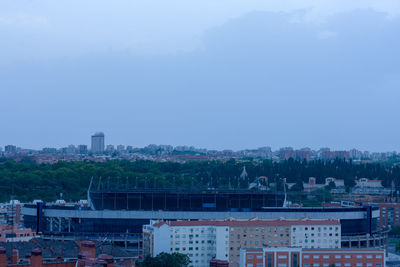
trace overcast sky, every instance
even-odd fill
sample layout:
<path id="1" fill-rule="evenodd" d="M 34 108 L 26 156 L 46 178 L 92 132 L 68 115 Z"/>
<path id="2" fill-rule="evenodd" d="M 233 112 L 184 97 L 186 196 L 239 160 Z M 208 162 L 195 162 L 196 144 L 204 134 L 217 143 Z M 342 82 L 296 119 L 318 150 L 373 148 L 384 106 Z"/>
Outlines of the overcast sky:
<path id="1" fill-rule="evenodd" d="M 400 150 L 400 1 L 311 0 L 275 1 L 245 0 L 202 0 L 198 1 L 176 0 L 139 1 L 119 0 L 108 1 L 92 0 L 25 1 L 3 0 L 0 4 L 0 146 L 11 144 L 30 148 L 60 147 L 72 144 L 89 144 L 91 134 L 97 131 L 105 132 L 107 144 L 142 146 L 149 144 L 191 145 L 213 149 L 238 149 L 271 146 L 276 149 L 283 146 L 343 149 L 358 148 L 363 150 L 382 151 Z"/>

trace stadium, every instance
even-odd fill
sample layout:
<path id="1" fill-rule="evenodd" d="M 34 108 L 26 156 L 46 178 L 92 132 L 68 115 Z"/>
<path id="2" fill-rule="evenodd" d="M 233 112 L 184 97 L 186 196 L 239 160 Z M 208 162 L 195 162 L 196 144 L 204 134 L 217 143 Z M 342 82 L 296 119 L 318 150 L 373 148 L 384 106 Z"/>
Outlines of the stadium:
<path id="1" fill-rule="evenodd" d="M 103 237 L 118 241 L 140 240 L 143 226 L 153 220 L 201 220 L 250 219 L 254 218 L 265 219 L 275 219 L 279 218 L 294 219 L 308 218 L 313 219 L 340 219 L 342 236 L 342 246 L 356 246 L 361 247 L 383 245 L 386 233 L 381 233 L 377 225 L 379 214 L 379 208 L 371 206 L 353 207 L 330 207 L 308 208 L 302 207 L 292 208 L 284 207 L 285 197 L 284 192 L 274 192 L 259 190 L 186 190 L 118 188 L 96 189 L 89 185 L 88 194 L 88 207 L 76 204 L 72 205 L 47 204 L 41 201 L 35 204 L 26 204 L 22 209 L 25 226 L 31 228 L 42 235 L 55 237 L 60 236 L 64 238 L 71 237 L 77 238 L 81 237 L 97 239 Z"/>

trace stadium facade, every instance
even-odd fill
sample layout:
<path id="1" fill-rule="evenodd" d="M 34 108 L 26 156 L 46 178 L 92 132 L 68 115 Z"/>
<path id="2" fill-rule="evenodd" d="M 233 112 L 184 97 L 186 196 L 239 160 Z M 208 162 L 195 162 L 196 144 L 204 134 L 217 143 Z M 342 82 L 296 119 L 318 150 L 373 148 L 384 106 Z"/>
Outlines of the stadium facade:
<path id="1" fill-rule="evenodd" d="M 377 221 L 379 214 L 379 208 L 374 206 L 330 208 L 289 208 L 283 207 L 285 200 L 285 193 L 258 190 L 182 190 L 158 189 L 94 189 L 90 186 L 88 192 L 88 198 L 89 206 L 47 204 L 42 202 L 24 205 L 21 212 L 24 216 L 25 226 L 45 235 L 57 236 L 74 236 L 78 235 L 98 237 L 107 235 L 113 238 L 140 238 L 143 224 L 147 224 L 152 220 L 203 220 L 248 219 L 254 218 L 265 219 L 299 219 L 303 218 L 318 219 L 341 219 L 342 246 L 367 246 L 381 245 L 386 237 L 379 231 Z M 347 245 L 342 243 L 348 241 Z"/>

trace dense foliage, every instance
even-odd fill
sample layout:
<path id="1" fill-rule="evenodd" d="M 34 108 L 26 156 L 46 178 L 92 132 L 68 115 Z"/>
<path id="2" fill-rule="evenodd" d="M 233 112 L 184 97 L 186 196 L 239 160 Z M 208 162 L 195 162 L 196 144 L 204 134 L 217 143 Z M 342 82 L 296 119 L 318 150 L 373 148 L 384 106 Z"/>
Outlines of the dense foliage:
<path id="1" fill-rule="evenodd" d="M 269 181 L 277 184 L 278 190 L 282 188 L 282 178 L 286 177 L 289 182 L 297 183 L 298 190 L 302 190 L 301 181 L 307 181 L 310 176 L 316 177 L 318 183 L 324 183 L 325 177 L 333 177 L 344 179 L 347 186 L 353 186 L 355 177 L 382 178 L 384 186 L 390 186 L 393 179 L 398 187 L 400 183 L 400 166 L 383 166 L 379 164 L 355 164 L 341 160 L 329 161 L 296 161 L 292 159 L 278 163 L 267 160 L 261 163 L 248 161 L 244 162 L 239 162 L 232 160 L 225 162 L 218 161 L 204 162 L 190 162 L 182 164 L 170 162 L 139 161 L 133 162 L 122 160 L 114 160 L 101 163 L 91 162 L 59 162 L 55 164 L 37 164 L 27 159 L 17 162 L 4 159 L 0 159 L 0 202 L 8 201 L 11 196 L 22 201 L 30 201 L 38 198 L 47 201 L 56 200 L 62 192 L 65 200 L 74 200 L 85 199 L 87 190 L 91 177 L 95 177 L 98 185 L 98 178 L 102 177 L 100 186 L 137 187 L 163 187 L 174 188 L 178 187 L 193 188 L 246 188 L 258 176 L 267 176 Z M 248 174 L 248 179 L 239 179 L 244 165 Z"/>
<path id="2" fill-rule="evenodd" d="M 144 261 L 138 264 L 138 267 L 185 267 L 189 266 L 190 262 L 190 260 L 188 256 L 184 254 L 176 253 L 169 254 L 167 253 L 161 253 L 155 257 L 147 256 L 145 257 Z"/>

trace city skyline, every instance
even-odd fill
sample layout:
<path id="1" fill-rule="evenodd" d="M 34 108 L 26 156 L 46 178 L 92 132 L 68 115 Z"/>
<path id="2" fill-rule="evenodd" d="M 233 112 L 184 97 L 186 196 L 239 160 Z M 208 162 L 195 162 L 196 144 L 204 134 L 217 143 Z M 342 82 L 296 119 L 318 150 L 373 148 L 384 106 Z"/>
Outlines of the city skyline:
<path id="1" fill-rule="evenodd" d="M 130 147 L 135 148 L 144 148 L 155 145 L 156 146 L 168 146 L 174 148 L 180 148 L 184 147 L 212 151 L 212 150 L 221 151 L 232 151 L 255 150 L 265 148 L 269 148 L 273 151 L 287 150 L 300 151 L 318 151 L 328 149 L 331 151 L 346 151 L 357 150 L 363 152 L 378 153 L 382 153 L 399 152 L 396 150 L 377 151 L 371 150 L 366 150 L 355 147 L 347 148 L 342 148 L 338 149 L 333 147 L 326 146 L 316 147 L 312 147 L 306 146 L 298 147 L 287 145 L 279 147 L 273 147 L 267 144 L 254 147 L 245 147 L 236 149 L 230 148 L 221 148 L 221 149 L 206 147 L 200 147 L 189 144 L 160 144 L 152 143 L 146 144 L 142 146 L 136 146 L 130 143 L 113 143 L 104 141 L 104 149 L 101 151 L 103 152 L 107 151 L 107 147 L 111 146 L 116 150 L 118 146 Z M 24 147 L 17 144 L 0 144 L 0 152 L 4 150 L 6 146 L 14 146 L 19 149 L 39 151 L 48 148 L 54 148 L 59 149 L 66 148 L 74 146 L 78 151 L 80 146 L 85 146 L 89 150 L 91 150 L 93 141 L 90 138 L 89 141 L 85 143 L 84 142 L 78 143 L 65 143 L 66 145 L 56 145 L 54 146 L 48 145 L 32 147 Z"/>

